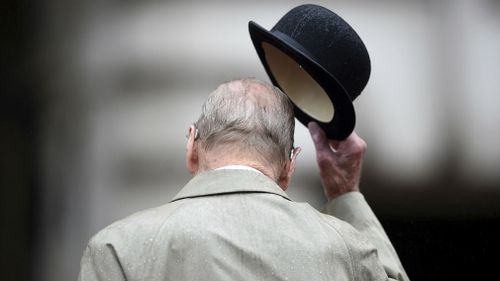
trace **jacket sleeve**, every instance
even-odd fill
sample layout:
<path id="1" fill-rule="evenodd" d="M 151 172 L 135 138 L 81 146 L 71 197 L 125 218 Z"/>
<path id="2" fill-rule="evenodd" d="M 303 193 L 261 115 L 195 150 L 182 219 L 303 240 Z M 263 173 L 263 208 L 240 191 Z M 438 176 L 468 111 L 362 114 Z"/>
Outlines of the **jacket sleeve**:
<path id="1" fill-rule="evenodd" d="M 89 243 L 85 250 L 81 260 L 80 271 L 78 278 L 78 281 L 101 281 L 105 280 L 114 281 L 121 281 L 126 279 L 122 266 L 116 254 L 114 247 L 108 243 L 101 243 L 92 239 Z"/>
<path id="2" fill-rule="evenodd" d="M 397 254 L 383 228 L 361 193 L 357 192 L 349 192 L 338 197 L 327 204 L 324 209 L 324 213 L 334 216 L 350 224 L 366 238 L 376 249 L 375 255 L 366 255 L 367 260 L 372 256 L 377 257 L 377 256 L 385 271 L 390 280 L 408 281 L 409 279 L 401 263 Z"/>

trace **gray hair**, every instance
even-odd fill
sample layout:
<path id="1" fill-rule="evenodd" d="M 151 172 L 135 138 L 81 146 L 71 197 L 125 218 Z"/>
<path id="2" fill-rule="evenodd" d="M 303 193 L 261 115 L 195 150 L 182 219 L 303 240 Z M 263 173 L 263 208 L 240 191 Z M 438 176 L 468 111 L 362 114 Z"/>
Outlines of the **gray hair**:
<path id="1" fill-rule="evenodd" d="M 195 125 L 199 132 L 199 139 L 206 151 L 223 146 L 227 147 L 256 156 L 258 159 L 274 166 L 284 164 L 293 149 L 294 133 L 294 118 L 293 107 L 289 99 L 282 91 L 270 84 L 253 78 L 247 78 L 228 82 L 221 85 L 209 95 L 202 108 L 202 113 Z"/>

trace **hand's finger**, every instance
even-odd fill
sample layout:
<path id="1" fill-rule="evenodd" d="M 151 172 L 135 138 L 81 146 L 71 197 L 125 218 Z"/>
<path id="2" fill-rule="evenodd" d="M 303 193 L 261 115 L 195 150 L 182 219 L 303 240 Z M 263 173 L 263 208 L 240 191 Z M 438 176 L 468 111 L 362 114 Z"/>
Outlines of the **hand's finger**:
<path id="1" fill-rule="evenodd" d="M 357 142 L 357 139 L 360 139 L 357 134 L 353 131 L 346 139 L 342 140 L 335 140 L 333 139 L 329 140 L 329 142 L 332 148 L 336 150 L 338 150 L 341 146 L 345 147 L 354 142 Z"/>
<path id="2" fill-rule="evenodd" d="M 309 131 L 313 140 L 313 142 L 317 151 L 317 152 L 326 151 L 331 151 L 328 141 L 328 140 L 324 132 L 319 126 L 316 122 L 309 122 L 308 125 Z"/>
<path id="3" fill-rule="evenodd" d="M 343 141 L 339 142 L 337 146 L 338 147 L 334 147 L 339 153 L 343 153 L 356 154 L 363 153 L 366 149 L 366 142 L 361 138 L 353 131 L 349 137 Z"/>

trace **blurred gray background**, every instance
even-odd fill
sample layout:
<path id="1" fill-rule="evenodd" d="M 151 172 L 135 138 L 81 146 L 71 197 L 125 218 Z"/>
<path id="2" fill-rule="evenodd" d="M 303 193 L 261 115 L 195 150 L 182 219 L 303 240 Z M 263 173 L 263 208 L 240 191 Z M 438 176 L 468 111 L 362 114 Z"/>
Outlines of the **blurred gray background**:
<path id="1" fill-rule="evenodd" d="M 79 269 L 79 261 L 87 241 L 101 228 L 136 211 L 167 203 L 190 178 L 184 166 L 185 136 L 189 125 L 196 120 L 205 97 L 222 82 L 236 78 L 253 76 L 268 81 L 249 37 L 247 23 L 252 19 L 269 30 L 289 10 L 304 1 L 74 1 L 46 0 L 34 3 L 13 1 L 2 4 L 4 39 L 3 49 L 4 75 L 1 133 L 2 197 L 2 250 L 2 271 L 8 280 L 75 280 Z M 432 280 L 432 276 L 464 276 L 453 270 L 462 265 L 481 265 L 498 246 L 494 239 L 500 211 L 500 2 L 489 0 L 395 1 L 310 1 L 331 9 L 349 22 L 365 42 L 372 60 L 372 74 L 366 89 L 356 100 L 357 132 L 369 143 L 361 188 L 393 240 L 410 277 L 416 280 Z M 308 202 L 316 208 L 325 203 L 321 190 L 312 143 L 305 127 L 296 123 L 296 145 L 303 148 L 289 193 L 294 200 Z"/>

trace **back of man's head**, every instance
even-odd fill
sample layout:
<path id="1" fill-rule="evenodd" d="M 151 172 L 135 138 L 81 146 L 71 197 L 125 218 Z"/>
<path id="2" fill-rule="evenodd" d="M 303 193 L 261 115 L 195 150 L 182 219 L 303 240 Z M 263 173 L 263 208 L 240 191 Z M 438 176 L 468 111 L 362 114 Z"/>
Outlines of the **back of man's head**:
<path id="1" fill-rule="evenodd" d="M 205 151 L 238 155 L 250 158 L 278 169 L 285 163 L 289 156 L 293 147 L 294 127 L 294 118 L 293 107 L 287 96 L 277 88 L 268 83 L 251 78 L 227 82 L 221 85 L 209 95 L 203 106 L 201 116 L 195 124 L 199 132 L 199 138 Z"/>

